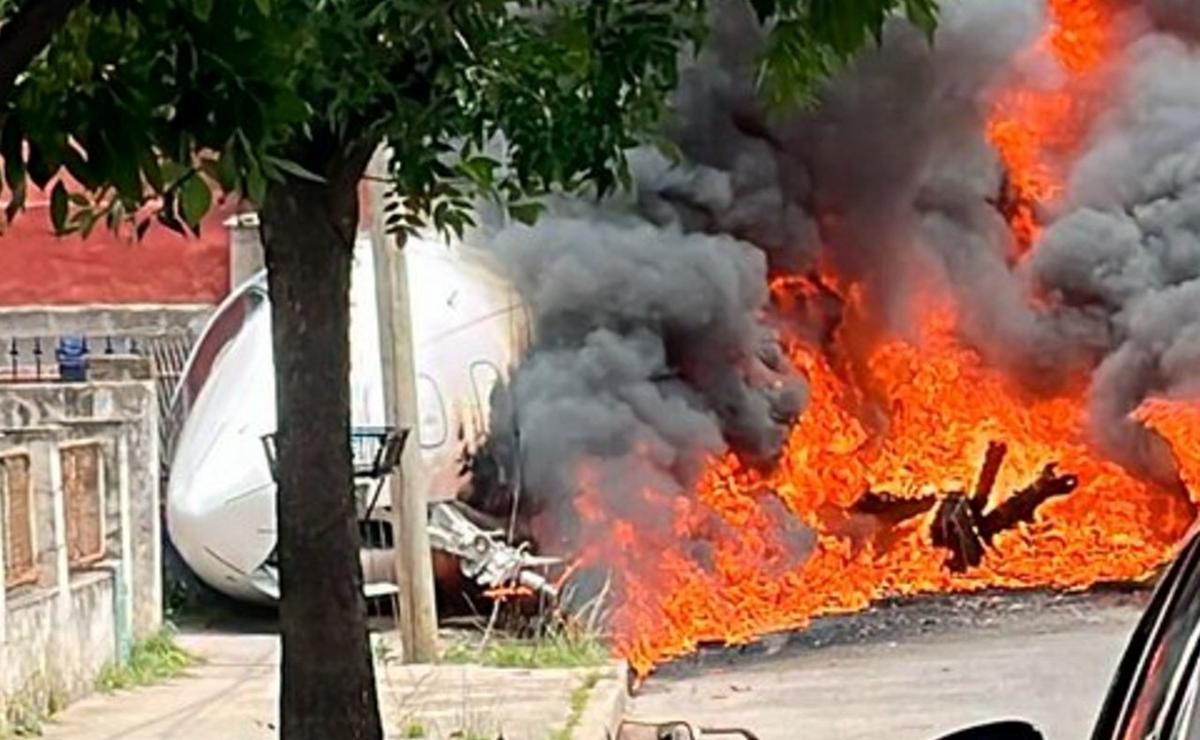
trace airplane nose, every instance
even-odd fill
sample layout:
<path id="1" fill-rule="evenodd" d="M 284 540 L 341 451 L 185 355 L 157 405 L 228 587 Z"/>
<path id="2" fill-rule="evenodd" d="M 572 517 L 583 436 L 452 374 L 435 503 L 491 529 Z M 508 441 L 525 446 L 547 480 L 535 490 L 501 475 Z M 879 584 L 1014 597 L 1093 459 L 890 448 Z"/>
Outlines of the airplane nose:
<path id="1" fill-rule="evenodd" d="M 168 526 L 173 542 L 192 568 L 199 570 L 194 562 L 214 558 L 243 573 L 251 573 L 267 558 L 275 543 L 274 484 L 259 437 L 244 430 L 230 430 L 211 440 L 211 446 L 188 471 L 171 481 L 168 497 Z"/>
<path id="2" fill-rule="evenodd" d="M 274 486 L 261 436 L 275 427 L 273 374 L 268 312 L 261 310 L 250 317 L 240 333 L 217 355 L 181 430 L 173 455 L 167 494 L 167 527 L 171 540 L 189 567 L 207 584 L 238 598 L 261 600 L 263 595 L 253 587 L 251 576 L 262 567 L 275 545 Z"/>

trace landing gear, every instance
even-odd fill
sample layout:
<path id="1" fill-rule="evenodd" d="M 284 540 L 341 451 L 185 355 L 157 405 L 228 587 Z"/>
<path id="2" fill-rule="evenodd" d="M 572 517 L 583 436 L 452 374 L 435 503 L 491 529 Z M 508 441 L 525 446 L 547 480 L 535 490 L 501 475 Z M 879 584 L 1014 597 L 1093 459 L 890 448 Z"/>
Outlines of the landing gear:
<path id="1" fill-rule="evenodd" d="M 488 589 L 499 589 L 509 585 L 528 589 L 531 593 L 543 595 L 553 601 L 559 597 L 558 589 L 538 570 L 559 564 L 560 558 L 542 557 L 530 554 L 525 545 L 515 546 L 505 541 L 503 531 L 481 529 L 467 517 L 456 502 L 443 502 L 430 505 L 429 534 L 432 547 L 458 557 L 462 574 Z"/>
<path id="2" fill-rule="evenodd" d="M 432 548 L 457 558 L 461 573 L 487 590 L 518 590 L 557 601 L 558 589 L 544 574 L 545 569 L 561 563 L 559 558 L 537 556 L 529 552 L 527 545 L 514 545 L 506 541 L 503 530 L 481 527 L 467 505 L 455 501 L 443 501 L 429 505 L 428 530 Z M 360 523 L 386 524 L 386 518 L 373 518 L 389 476 L 399 467 L 409 430 L 398 432 L 389 427 L 352 429 L 351 440 L 354 457 L 354 492 Z M 365 588 L 369 596 L 389 596 L 396 588 L 391 582 L 395 542 L 389 525 L 379 528 L 389 534 L 364 539 L 363 547 L 364 571 L 368 576 Z M 278 598 L 278 575 L 274 562 L 263 565 L 263 591 Z M 263 436 L 261 441 L 273 478 L 276 472 L 277 461 L 273 434 Z"/>

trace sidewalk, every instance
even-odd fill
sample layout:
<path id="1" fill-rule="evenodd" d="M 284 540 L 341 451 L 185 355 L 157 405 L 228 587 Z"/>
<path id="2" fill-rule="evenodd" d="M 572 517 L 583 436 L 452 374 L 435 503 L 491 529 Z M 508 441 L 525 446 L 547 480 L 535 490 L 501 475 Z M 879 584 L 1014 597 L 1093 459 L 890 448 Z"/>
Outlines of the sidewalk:
<path id="1" fill-rule="evenodd" d="M 381 710 L 389 739 L 411 737 L 494 740 L 502 735 L 505 740 L 545 740 L 571 737 L 575 740 L 603 740 L 616 723 L 624 706 L 624 684 L 615 669 L 498 669 L 467 665 L 428 665 L 406 666 L 386 660 L 377 665 Z M 223 634 L 181 634 L 179 644 L 206 660 L 184 677 L 161 685 L 107 695 L 99 694 L 72 705 L 46 725 L 44 737 L 50 740 L 270 740 L 277 738 L 277 677 L 280 655 L 277 635 Z M 560 732 L 570 724 L 574 730 L 568 735 Z"/>

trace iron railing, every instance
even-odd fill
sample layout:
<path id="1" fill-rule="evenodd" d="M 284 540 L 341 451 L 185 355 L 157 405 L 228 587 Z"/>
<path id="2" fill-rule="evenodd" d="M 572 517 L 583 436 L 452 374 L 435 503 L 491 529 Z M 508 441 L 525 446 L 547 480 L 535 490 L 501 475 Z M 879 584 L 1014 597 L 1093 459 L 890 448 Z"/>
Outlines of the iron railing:
<path id="1" fill-rule="evenodd" d="M 0 338 L 0 351 L 3 355 L 0 365 L 0 383 L 45 382 L 60 379 L 56 351 L 62 341 L 67 335 L 56 336 Z M 145 355 L 145 338 L 111 336 L 83 336 L 83 341 L 88 355 Z"/>

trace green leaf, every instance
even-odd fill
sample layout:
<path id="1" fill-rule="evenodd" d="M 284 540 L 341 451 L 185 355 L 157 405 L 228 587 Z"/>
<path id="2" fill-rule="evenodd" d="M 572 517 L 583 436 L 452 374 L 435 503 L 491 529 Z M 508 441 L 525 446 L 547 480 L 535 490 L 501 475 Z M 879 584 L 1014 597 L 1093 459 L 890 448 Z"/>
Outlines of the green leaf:
<path id="1" fill-rule="evenodd" d="M 161 173 L 168 186 L 172 187 L 177 186 L 180 180 L 189 174 L 188 168 L 178 162 L 171 160 L 166 160 L 161 165 Z"/>
<path id="2" fill-rule="evenodd" d="M 31 141 L 28 146 L 27 167 L 29 177 L 37 187 L 44 189 L 55 173 L 42 153 L 41 148 Z"/>
<path id="3" fill-rule="evenodd" d="M 155 152 L 144 152 L 142 159 L 142 171 L 145 177 L 147 183 L 154 192 L 161 192 L 166 186 L 165 177 L 158 159 Z"/>
<path id="4" fill-rule="evenodd" d="M 543 210 L 543 205 L 535 201 L 530 201 L 523 203 L 515 203 L 509 205 L 508 210 L 511 216 L 518 221 L 526 225 L 533 225 L 540 215 Z"/>
<path id="5" fill-rule="evenodd" d="M 305 120 L 309 114 L 309 107 L 302 97 L 290 90 L 285 90 L 276 98 L 274 112 L 285 123 L 297 123 Z"/>
<path id="6" fill-rule="evenodd" d="M 5 207 L 5 217 L 10 223 L 24 207 L 27 193 L 25 181 L 23 179 L 15 185 L 10 185 L 11 191 L 9 204 Z"/>
<path id="7" fill-rule="evenodd" d="M 214 175 L 221 189 L 226 193 L 230 193 L 236 189 L 238 180 L 237 161 L 231 148 L 223 153 L 217 161 L 214 170 Z"/>
<path id="8" fill-rule="evenodd" d="M 98 214 L 94 211 L 84 211 L 80 213 L 78 220 L 78 225 L 80 233 L 85 240 L 89 237 L 96 224 L 99 220 Z"/>
<path id="9" fill-rule="evenodd" d="M 271 11 L 271 0 L 255 0 L 256 7 L 263 16 L 269 16 Z"/>
<path id="10" fill-rule="evenodd" d="M 256 163 L 251 163 L 245 178 L 245 186 L 246 194 L 252 202 L 261 206 L 265 200 L 267 188 L 267 181 Z"/>
<path id="11" fill-rule="evenodd" d="M 494 181 L 494 173 L 499 164 L 496 160 L 482 156 L 476 156 L 462 162 L 460 166 L 466 176 L 477 185 L 482 188 L 490 188 Z"/>
<path id="12" fill-rule="evenodd" d="M 52 222 L 56 231 L 61 234 L 66 230 L 69 205 L 68 193 L 61 180 L 55 184 L 51 194 L 50 209 Z"/>
<path id="13" fill-rule="evenodd" d="M 910 21 L 926 34 L 928 40 L 932 43 L 937 24 L 937 0 L 905 0 L 904 5 L 906 15 Z"/>
<path id="14" fill-rule="evenodd" d="M 24 182 L 26 175 L 25 168 L 23 164 L 25 135 L 17 117 L 13 116 L 6 121 L 3 131 L 0 135 L 0 155 L 3 159 L 6 183 L 10 189 L 15 189 Z"/>
<path id="15" fill-rule="evenodd" d="M 290 175 L 296 178 L 322 184 L 326 182 L 325 178 L 308 170 L 299 164 L 289 160 L 268 155 L 263 158 L 265 163 L 273 168 Z"/>
<path id="16" fill-rule="evenodd" d="M 209 187 L 202 177 L 197 174 L 193 175 L 184 180 L 180 189 L 180 202 L 181 214 L 188 226 L 194 229 L 198 227 L 201 221 L 211 207 L 212 197 Z"/>
<path id="17" fill-rule="evenodd" d="M 195 15 L 200 19 L 206 21 L 210 18 L 213 8 L 214 0 L 193 0 L 194 5 L 193 8 Z"/>
<path id="18" fill-rule="evenodd" d="M 98 175 L 90 163 L 86 162 L 73 147 L 68 147 L 64 155 L 64 165 L 74 179 L 90 190 L 96 190 L 104 184 L 98 177 Z"/>

